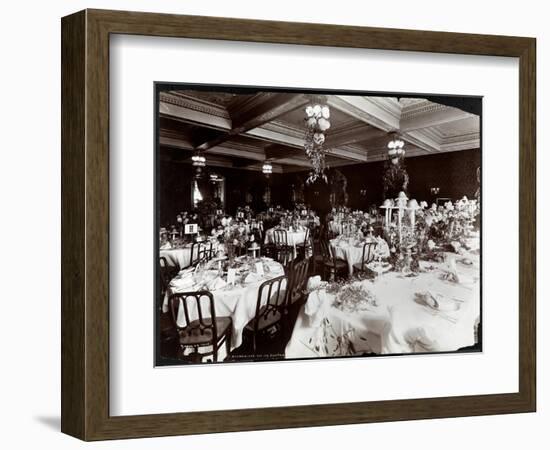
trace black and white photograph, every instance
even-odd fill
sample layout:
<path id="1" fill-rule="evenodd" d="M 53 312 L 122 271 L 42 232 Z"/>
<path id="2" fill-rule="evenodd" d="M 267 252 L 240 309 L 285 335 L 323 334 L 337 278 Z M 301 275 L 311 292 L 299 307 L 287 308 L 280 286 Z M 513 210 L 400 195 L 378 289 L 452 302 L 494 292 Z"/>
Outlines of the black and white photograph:
<path id="1" fill-rule="evenodd" d="M 482 351 L 481 314 L 481 98 L 417 94 L 332 92 L 156 83 L 156 185 L 157 297 L 155 301 L 157 366 L 217 362 L 240 362 Z"/>

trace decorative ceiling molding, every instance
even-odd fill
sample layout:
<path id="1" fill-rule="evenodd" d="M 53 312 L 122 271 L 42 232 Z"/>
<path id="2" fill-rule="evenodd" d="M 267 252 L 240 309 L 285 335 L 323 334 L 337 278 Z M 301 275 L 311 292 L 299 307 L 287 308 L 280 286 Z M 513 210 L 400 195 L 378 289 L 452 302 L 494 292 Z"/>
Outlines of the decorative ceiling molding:
<path id="1" fill-rule="evenodd" d="M 259 94 L 254 98 L 258 98 L 262 101 L 255 101 L 252 107 L 245 112 L 240 111 L 232 116 L 232 127 L 226 135 L 218 136 L 201 143 L 195 147 L 199 150 L 207 150 L 224 142 L 233 136 L 239 135 L 273 120 L 280 116 L 306 104 L 307 100 L 302 94 L 281 94 L 275 95 Z"/>
<path id="2" fill-rule="evenodd" d="M 193 97 L 180 93 L 176 94 L 172 93 L 160 92 L 159 96 L 161 103 L 166 103 L 182 107 L 183 108 L 227 119 L 231 119 L 229 113 L 224 107 Z"/>
<path id="3" fill-rule="evenodd" d="M 378 106 L 394 117 L 395 119 L 400 120 L 402 113 L 402 106 L 396 98 L 390 97 L 364 97 L 364 98 Z"/>
<path id="4" fill-rule="evenodd" d="M 305 170 L 310 165 L 303 154 L 305 130 L 303 117 L 295 111 L 308 103 L 307 97 L 301 94 L 275 93 L 259 93 L 251 95 L 237 95 L 232 98 L 220 94 L 221 106 L 207 102 L 217 97 L 200 94 L 200 98 L 193 98 L 193 91 L 161 93 L 160 103 L 161 125 L 160 135 L 162 143 L 187 150 L 200 149 L 219 158 L 240 158 L 245 160 L 235 161 L 241 166 L 256 166 L 268 158 L 283 167 L 283 171 Z M 456 108 L 431 102 L 425 99 L 385 97 L 327 96 L 327 102 L 333 109 L 333 117 L 339 117 L 327 134 L 325 146 L 332 167 L 362 162 L 380 161 L 387 157 L 388 132 L 398 131 L 407 143 L 407 157 L 451 151 L 479 148 L 479 131 L 480 121 L 471 119 L 478 117 Z"/>
<path id="5" fill-rule="evenodd" d="M 183 122 L 200 126 L 222 130 L 231 130 L 231 120 L 224 117 L 213 115 L 203 111 L 195 110 L 183 106 L 161 101 L 159 105 L 159 112 L 161 116 L 171 117 L 176 118 Z"/>
<path id="6" fill-rule="evenodd" d="M 440 147 L 439 141 L 434 140 L 429 136 L 422 130 L 416 130 L 405 133 L 400 134 L 403 139 L 404 140 L 415 145 L 420 148 L 425 150 L 429 152 L 435 152 L 439 151 Z M 411 156 L 410 155 L 406 147 L 407 152 L 407 156 Z"/>
<path id="7" fill-rule="evenodd" d="M 378 104 L 365 97 L 355 96 L 329 96 L 327 103 L 340 111 L 368 124 L 384 131 L 391 131 L 399 129 L 399 119 Z"/>
<path id="8" fill-rule="evenodd" d="M 433 103 L 427 100 L 423 99 L 422 100 L 412 103 L 407 106 L 403 107 L 401 114 L 401 119 L 408 119 L 416 115 L 428 113 L 437 111 L 442 110 L 449 107 L 437 103 Z"/>
<path id="9" fill-rule="evenodd" d="M 472 117 L 472 114 L 458 109 L 437 104 L 424 105 L 421 110 L 417 110 L 413 113 L 405 113 L 401 119 L 399 128 L 401 132 L 406 132 L 435 126 L 450 122 L 461 120 L 465 118 Z"/>

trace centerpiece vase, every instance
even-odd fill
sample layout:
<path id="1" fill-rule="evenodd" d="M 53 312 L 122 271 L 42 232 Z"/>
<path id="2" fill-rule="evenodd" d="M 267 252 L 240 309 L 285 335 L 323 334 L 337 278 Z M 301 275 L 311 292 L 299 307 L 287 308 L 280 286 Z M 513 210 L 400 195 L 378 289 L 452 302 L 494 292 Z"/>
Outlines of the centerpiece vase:
<path id="1" fill-rule="evenodd" d="M 226 245 L 226 249 L 228 260 L 229 266 L 232 267 L 234 263 L 235 259 L 236 250 L 234 244 L 228 244 Z"/>

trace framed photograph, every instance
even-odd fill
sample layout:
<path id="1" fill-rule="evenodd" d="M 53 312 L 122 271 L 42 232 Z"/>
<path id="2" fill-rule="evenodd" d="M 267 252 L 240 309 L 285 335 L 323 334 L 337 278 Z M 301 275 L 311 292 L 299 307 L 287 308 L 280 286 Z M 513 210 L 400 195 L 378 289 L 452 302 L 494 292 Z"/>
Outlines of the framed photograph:
<path id="1" fill-rule="evenodd" d="M 535 39 L 525 38 L 95 10 L 85 10 L 62 19 L 62 432 L 87 440 L 190 434 L 536 411 L 535 223 Z"/>

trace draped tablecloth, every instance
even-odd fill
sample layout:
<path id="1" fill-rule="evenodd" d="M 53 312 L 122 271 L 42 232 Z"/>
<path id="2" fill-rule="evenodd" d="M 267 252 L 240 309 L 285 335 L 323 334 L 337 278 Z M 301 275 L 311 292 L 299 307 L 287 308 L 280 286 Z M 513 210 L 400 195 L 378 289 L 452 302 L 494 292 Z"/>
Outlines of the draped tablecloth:
<path id="1" fill-rule="evenodd" d="M 295 250 L 297 245 L 303 244 L 306 238 L 307 230 L 305 227 L 303 230 L 299 230 L 293 231 L 286 230 L 288 245 L 293 246 Z M 265 241 L 266 244 L 275 243 L 275 228 L 271 228 L 266 232 Z"/>
<path id="2" fill-rule="evenodd" d="M 190 244 L 183 247 L 177 248 L 161 248 L 159 252 L 159 256 L 166 258 L 167 263 L 169 267 L 177 267 L 181 269 L 185 268 L 191 265 L 191 253 L 192 245 Z M 217 251 L 216 250 L 218 246 L 218 241 L 213 241 L 213 251 Z M 207 241 L 202 244 L 209 248 L 211 242 Z M 195 260 L 198 255 L 198 247 L 195 250 Z"/>
<path id="3" fill-rule="evenodd" d="M 353 265 L 361 262 L 363 254 L 363 247 L 366 242 L 370 242 L 370 240 L 361 240 L 354 238 L 347 239 L 341 237 L 330 240 L 330 243 L 333 254 L 336 258 L 344 260 L 348 263 L 349 274 L 353 275 Z"/>
<path id="4" fill-rule="evenodd" d="M 173 267 L 184 268 L 189 266 L 191 262 L 191 246 L 181 248 L 173 249 L 160 249 L 160 257 L 165 257 L 169 267 Z"/>
<path id="5" fill-rule="evenodd" d="M 284 274 L 284 270 L 282 265 L 268 258 L 262 258 L 266 272 L 263 277 L 257 277 L 251 282 L 240 282 L 233 286 L 226 285 L 218 289 L 211 289 L 214 298 L 216 317 L 224 316 L 231 317 L 233 329 L 231 350 L 238 347 L 242 344 L 242 332 L 247 323 L 254 318 L 260 285 L 264 282 Z M 182 278 L 176 277 L 170 283 L 165 296 L 162 309 L 165 313 L 169 311 L 169 298 L 173 293 L 182 292 L 189 292 L 204 289 L 199 279 L 195 284 L 191 285 Z M 183 310 L 180 303 L 177 320 L 178 325 L 182 327 L 186 326 Z M 196 320 L 198 316 L 196 311 L 190 310 L 190 320 Z M 210 274 L 216 275 L 217 271 L 206 271 L 205 278 Z M 262 305 L 268 301 L 266 296 L 262 301 Z M 220 354 L 220 360 L 224 355 Z M 247 275 L 243 273 L 242 278 Z"/>
<path id="6" fill-rule="evenodd" d="M 375 296 L 377 306 L 369 306 L 367 310 L 348 312 L 334 305 L 335 296 L 322 289 L 313 291 L 299 314 L 292 336 L 286 348 L 286 358 L 337 356 L 349 354 L 351 348 L 353 354 L 373 353 L 382 354 L 452 351 L 476 344 L 476 327 L 479 322 L 480 310 L 479 259 L 476 255 L 467 255 L 471 265 L 456 263 L 456 269 L 461 281 L 457 283 L 442 279 L 448 263 L 420 262 L 424 271 L 415 277 L 406 277 L 396 272 L 387 273 L 375 281 L 366 280 L 353 282 L 364 286 Z M 435 294 L 439 302 L 439 308 L 435 309 L 419 302 L 416 293 L 422 293 L 427 291 Z M 447 254 L 447 258 L 462 260 L 463 256 Z"/>

